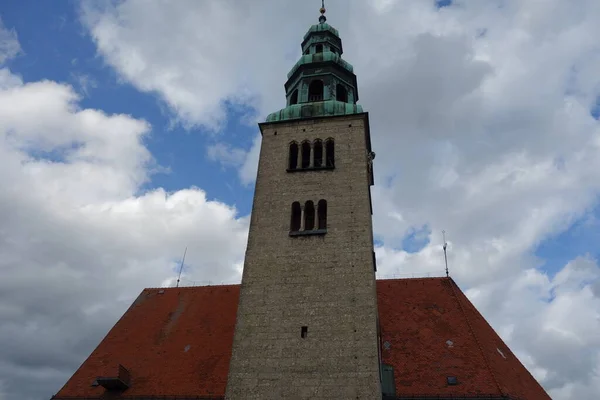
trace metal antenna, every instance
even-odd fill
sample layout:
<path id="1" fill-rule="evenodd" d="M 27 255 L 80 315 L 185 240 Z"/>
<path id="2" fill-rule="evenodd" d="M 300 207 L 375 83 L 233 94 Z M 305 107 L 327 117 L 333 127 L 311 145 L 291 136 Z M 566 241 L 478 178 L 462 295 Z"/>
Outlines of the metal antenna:
<path id="1" fill-rule="evenodd" d="M 443 237 L 443 242 L 444 240 L 443 247 L 443 248 L 445 260 L 446 276 L 449 277 L 449 273 L 447 255 L 447 245 L 445 235 L 445 230 L 442 231 Z"/>
<path id="2" fill-rule="evenodd" d="M 182 271 L 184 264 L 185 259 L 187 251 L 187 246 L 186 246 L 183 257 L 180 268 L 178 276 L 177 283 L 176 287 L 179 287 L 180 279 Z"/>

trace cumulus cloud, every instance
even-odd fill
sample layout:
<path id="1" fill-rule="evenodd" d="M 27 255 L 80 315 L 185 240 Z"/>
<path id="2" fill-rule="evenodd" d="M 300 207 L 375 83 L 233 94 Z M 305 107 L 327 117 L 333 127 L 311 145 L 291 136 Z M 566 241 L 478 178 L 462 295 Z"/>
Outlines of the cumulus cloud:
<path id="1" fill-rule="evenodd" d="M 148 181 L 155 162 L 143 143 L 151 128 L 147 122 L 124 115 L 108 115 L 100 110 L 84 109 L 79 106 L 79 96 L 71 86 L 51 81 L 25 83 L 8 69 L 0 69 L 0 233 L 0 371 L 0 398 L 23 400 L 49 398 L 69 377 L 144 287 L 173 284 L 182 250 L 188 246 L 184 284 L 192 280 L 202 283 L 234 282 L 238 280 L 248 226 L 247 218 L 239 216 L 234 208 L 215 201 L 208 201 L 204 191 L 196 187 L 168 194 L 161 189 L 140 193 L 141 185 Z"/>
<path id="2" fill-rule="evenodd" d="M 538 243 L 561 232 L 598 203 L 600 164 L 600 127 L 589 111 L 600 92 L 599 59 L 595 39 L 599 33 L 600 4 L 592 0 L 579 2 L 577 8 L 557 0 L 546 2 L 526 1 L 480 2 L 458 1 L 438 11 L 430 1 L 332 2 L 328 4 L 330 22 L 342 32 L 347 60 L 356 65 L 362 104 L 370 112 L 376 160 L 377 185 L 373 188 L 375 232 L 383 244 L 377 248 L 380 276 L 444 275 L 441 229 L 448 230 L 451 272 L 533 372 L 557 399 L 592 398 L 590 393 L 600 390 L 597 363 L 600 346 L 591 337 L 590 332 L 600 333 L 598 325 L 581 323 L 594 315 L 593 290 L 575 266 L 585 264 L 590 272 L 598 269 L 593 259 L 576 259 L 556 275 L 536 269 L 543 263 L 533 255 Z M 84 18 L 103 58 L 125 79 L 145 91 L 157 91 L 182 122 L 215 126 L 224 118 L 224 102 L 233 101 L 252 106 L 260 117 L 283 106 L 285 74 L 300 55 L 299 40 L 317 12 L 296 2 L 253 2 L 253 10 L 232 2 L 181 4 L 179 9 L 163 6 L 144 7 L 132 0 L 101 10 L 84 7 Z M 253 181 L 261 142 L 257 139 L 242 164 L 239 152 L 234 152 L 241 179 L 247 183 Z M 575 349 L 566 337 L 579 337 L 577 351 L 587 347 L 589 357 L 573 357 L 568 369 L 558 358 Z M 402 240 L 418 231 L 426 247 L 412 254 L 402 249 Z M 223 27 L 228 26 L 217 47 L 210 33 Z M 193 15 L 204 17 L 202 29 L 186 22 Z M 564 320 L 560 311 L 572 307 L 581 309 Z M 162 28 L 152 31 L 143 21 L 153 20 Z M 517 299 L 523 299 L 524 306 L 516 307 Z M 177 96 L 194 91 L 195 96 Z"/>
<path id="3" fill-rule="evenodd" d="M 0 17 L 0 65 L 19 54 L 21 51 L 20 43 L 19 43 L 16 32 L 14 30 L 10 30 L 5 27 L 3 22 Z"/>
<path id="4" fill-rule="evenodd" d="M 328 19 L 342 33 L 346 59 L 355 65 L 363 107 L 370 112 L 377 184 L 373 189 L 375 233 L 383 244 L 377 248 L 380 275 L 443 274 L 442 229 L 448 230 L 451 273 L 473 301 L 555 399 L 594 399 L 600 388 L 599 274 L 597 260 L 583 254 L 554 273 L 539 268 L 543 261 L 534 256 L 536 245 L 563 231 L 598 203 L 600 175 L 600 127 L 590 112 L 600 93 L 600 59 L 596 44 L 600 31 L 600 2 L 583 0 L 575 7 L 561 0 L 456 1 L 440 10 L 425 0 L 369 2 L 330 0 Z M 160 191 L 138 194 L 139 185 L 149 179 L 147 165 L 153 161 L 141 141 L 150 128 L 141 120 L 77 108 L 78 97 L 69 87 L 51 82 L 24 84 L 6 69 L 0 71 L 0 97 L 17 115 L 1 122 L 2 135 L 0 181 L 7 188 L 1 218 L 15 228 L 3 233 L 7 264 L 21 290 L 12 290 L 17 306 L 0 310 L 13 319 L 9 326 L 13 347 L 32 345 L 22 333 L 44 328 L 56 334 L 36 343 L 30 360 L 17 362 L 14 353 L 6 354 L 0 367 L 12 374 L 3 389 L 8 393 L 26 376 L 35 376 L 40 388 L 61 383 L 90 350 L 142 286 L 171 279 L 176 259 L 189 238 L 197 239 L 191 279 L 230 279 L 238 274 L 247 222 L 226 205 L 209 202 L 198 188 L 171 194 Z M 300 56 L 299 41 L 318 13 L 303 2 L 261 0 L 249 3 L 234 1 L 179 1 L 174 4 L 128 0 L 115 3 L 83 3 L 81 18 L 104 61 L 137 90 L 155 94 L 170 108 L 173 120 L 187 127 L 201 126 L 221 134 L 220 144 L 207 150 L 207 155 L 227 166 L 239 168 L 242 183 L 253 183 L 260 146 L 259 136 L 244 156 L 221 130 L 231 103 L 251 109 L 245 120 L 259 119 L 283 106 L 285 74 Z M 425 236 L 425 247 L 415 253 L 402 249 L 402 241 L 416 230 Z M 49 299 L 67 308 L 58 315 L 49 313 Z M 74 353 L 54 351 L 67 343 L 76 343 Z M 125 142 L 99 135 L 107 127 Z M 210 258 L 218 240 L 224 254 Z M 23 322 L 24 310 L 41 319 Z M 81 307 L 73 306 L 73 298 L 82 299 Z"/>

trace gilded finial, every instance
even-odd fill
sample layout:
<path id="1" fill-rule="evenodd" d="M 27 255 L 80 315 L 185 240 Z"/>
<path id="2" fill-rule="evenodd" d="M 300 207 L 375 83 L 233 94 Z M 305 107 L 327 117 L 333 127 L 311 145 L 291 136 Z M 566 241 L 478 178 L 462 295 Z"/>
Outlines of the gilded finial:
<path id="1" fill-rule="evenodd" d="M 319 17 L 319 21 L 321 24 L 325 23 L 327 19 L 325 15 L 324 14 L 326 13 L 326 9 L 324 4 L 324 0 L 322 0 L 322 6 L 320 9 L 321 16 Z"/>

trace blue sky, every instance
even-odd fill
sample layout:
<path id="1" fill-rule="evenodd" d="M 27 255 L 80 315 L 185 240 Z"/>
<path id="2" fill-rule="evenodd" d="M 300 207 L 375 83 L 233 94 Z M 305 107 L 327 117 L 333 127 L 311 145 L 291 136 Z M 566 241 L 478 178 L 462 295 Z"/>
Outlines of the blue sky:
<path id="1" fill-rule="evenodd" d="M 195 186 L 205 190 L 209 199 L 215 199 L 236 206 L 241 216 L 250 213 L 252 197 L 252 185 L 241 184 L 236 168 L 224 167 L 205 157 L 207 146 L 223 140 L 247 151 L 258 129 L 242 120 L 249 110 L 236 107 L 228 107 L 226 124 L 220 133 L 205 132 L 202 127 L 184 129 L 179 123 L 173 123 L 173 114 L 157 94 L 140 92 L 133 86 L 119 78 L 114 69 L 106 64 L 100 56 L 88 32 L 79 21 L 79 3 L 74 1 L 46 2 L 24 0 L 4 3 L 0 8 L 1 14 L 6 27 L 17 30 L 23 53 L 7 63 L 13 72 L 22 76 L 25 82 L 32 82 L 46 79 L 71 84 L 81 95 L 80 107 L 99 109 L 109 114 L 124 113 L 148 121 L 152 126 L 152 133 L 144 140 L 159 166 L 150 181 L 142 187 L 142 191 L 161 187 L 170 192 Z M 599 212 L 598 208 L 575 220 L 565 232 L 547 238 L 538 245 L 534 253 L 542 260 L 544 269 L 552 276 L 568 261 L 579 255 L 588 253 L 595 257 L 600 255 L 596 244 L 599 237 L 597 223 L 589 223 L 591 217 L 598 217 Z M 408 253 L 417 253 L 430 243 L 422 233 L 427 233 L 429 228 L 412 228 L 402 240 L 401 248 Z M 452 6 L 451 0 L 437 0 L 436 4 L 439 8 Z M 383 244 L 378 235 L 377 246 Z M 597 114 L 597 106 L 590 111 Z M 281 83 L 286 76 L 281 73 Z"/>
<path id="2" fill-rule="evenodd" d="M 241 183 L 235 168 L 222 167 L 206 157 L 206 146 L 224 139 L 238 147 L 249 149 L 258 128 L 247 124 L 241 119 L 246 113 L 238 107 L 229 107 L 226 125 L 221 133 L 205 133 L 202 127 L 184 129 L 181 124 L 173 123 L 173 115 L 156 95 L 141 92 L 129 84 L 120 80 L 114 70 L 105 64 L 97 54 L 95 45 L 79 20 L 79 3 L 74 1 L 46 2 L 25 0 L 4 3 L 0 7 L 0 13 L 7 28 L 17 30 L 23 53 L 9 61 L 8 65 L 14 73 L 21 75 L 25 82 L 33 82 L 47 79 L 72 85 L 81 95 L 80 107 L 98 109 L 110 114 L 126 114 L 148 121 L 152 126 L 152 132 L 145 142 L 159 167 L 149 183 L 143 187 L 142 191 L 161 187 L 170 192 L 195 186 L 205 190 L 209 199 L 215 199 L 236 206 L 242 216 L 250 213 L 253 187 Z M 87 87 L 82 86 L 82 79 L 87 81 Z"/>
<path id="3" fill-rule="evenodd" d="M 78 1 L 0 1 L 0 205 L 0 305 L 0 322 L 0 374 L 0 400 L 49 398 L 80 364 L 144 287 L 173 286 L 184 248 L 188 247 L 182 281 L 200 284 L 240 282 L 252 203 L 259 134 L 255 121 L 283 107 L 286 74 L 298 59 L 303 34 L 318 19 L 321 1 L 274 0 Z M 374 236 L 380 277 L 444 274 L 441 230 L 447 230 L 449 266 L 454 279 L 556 400 L 595 400 L 600 388 L 600 285 L 600 206 L 600 54 L 598 50 L 600 1 L 578 0 L 577 7 L 563 0 L 528 1 L 434 0 L 326 0 L 328 22 L 341 32 L 345 59 L 354 66 L 360 91 L 360 103 L 369 114 L 377 184 L 372 188 Z M 5 44 L 19 41 L 20 54 L 3 53 Z M 23 354 L 40 362 L 24 365 Z M 98 157 L 87 157 L 74 143 Z M 50 138 L 48 148 L 34 147 Z M 155 163 L 146 166 L 148 151 Z M 72 89 L 81 97 L 72 103 Z"/>

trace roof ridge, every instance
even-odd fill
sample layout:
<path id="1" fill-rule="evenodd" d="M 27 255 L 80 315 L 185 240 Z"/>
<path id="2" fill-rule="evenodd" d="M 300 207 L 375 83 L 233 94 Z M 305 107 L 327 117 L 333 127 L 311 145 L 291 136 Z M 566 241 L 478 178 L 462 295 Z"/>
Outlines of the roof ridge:
<path id="1" fill-rule="evenodd" d="M 452 292 L 458 303 L 460 309 L 464 317 L 470 331 L 475 340 L 477 346 L 483 358 L 485 364 L 494 382 L 498 389 L 501 396 L 506 396 L 494 373 L 484 352 L 478 337 L 475 333 L 467 315 L 458 296 L 456 292 L 455 286 L 457 286 L 453 279 L 450 276 L 449 279 L 451 284 Z"/>
<path id="2" fill-rule="evenodd" d="M 234 287 L 239 287 L 240 285 L 239 283 L 235 284 L 230 284 L 207 285 L 184 286 L 174 287 L 152 287 L 144 288 L 143 291 L 166 290 L 173 290 L 190 289 L 207 288 L 211 288 Z"/>

